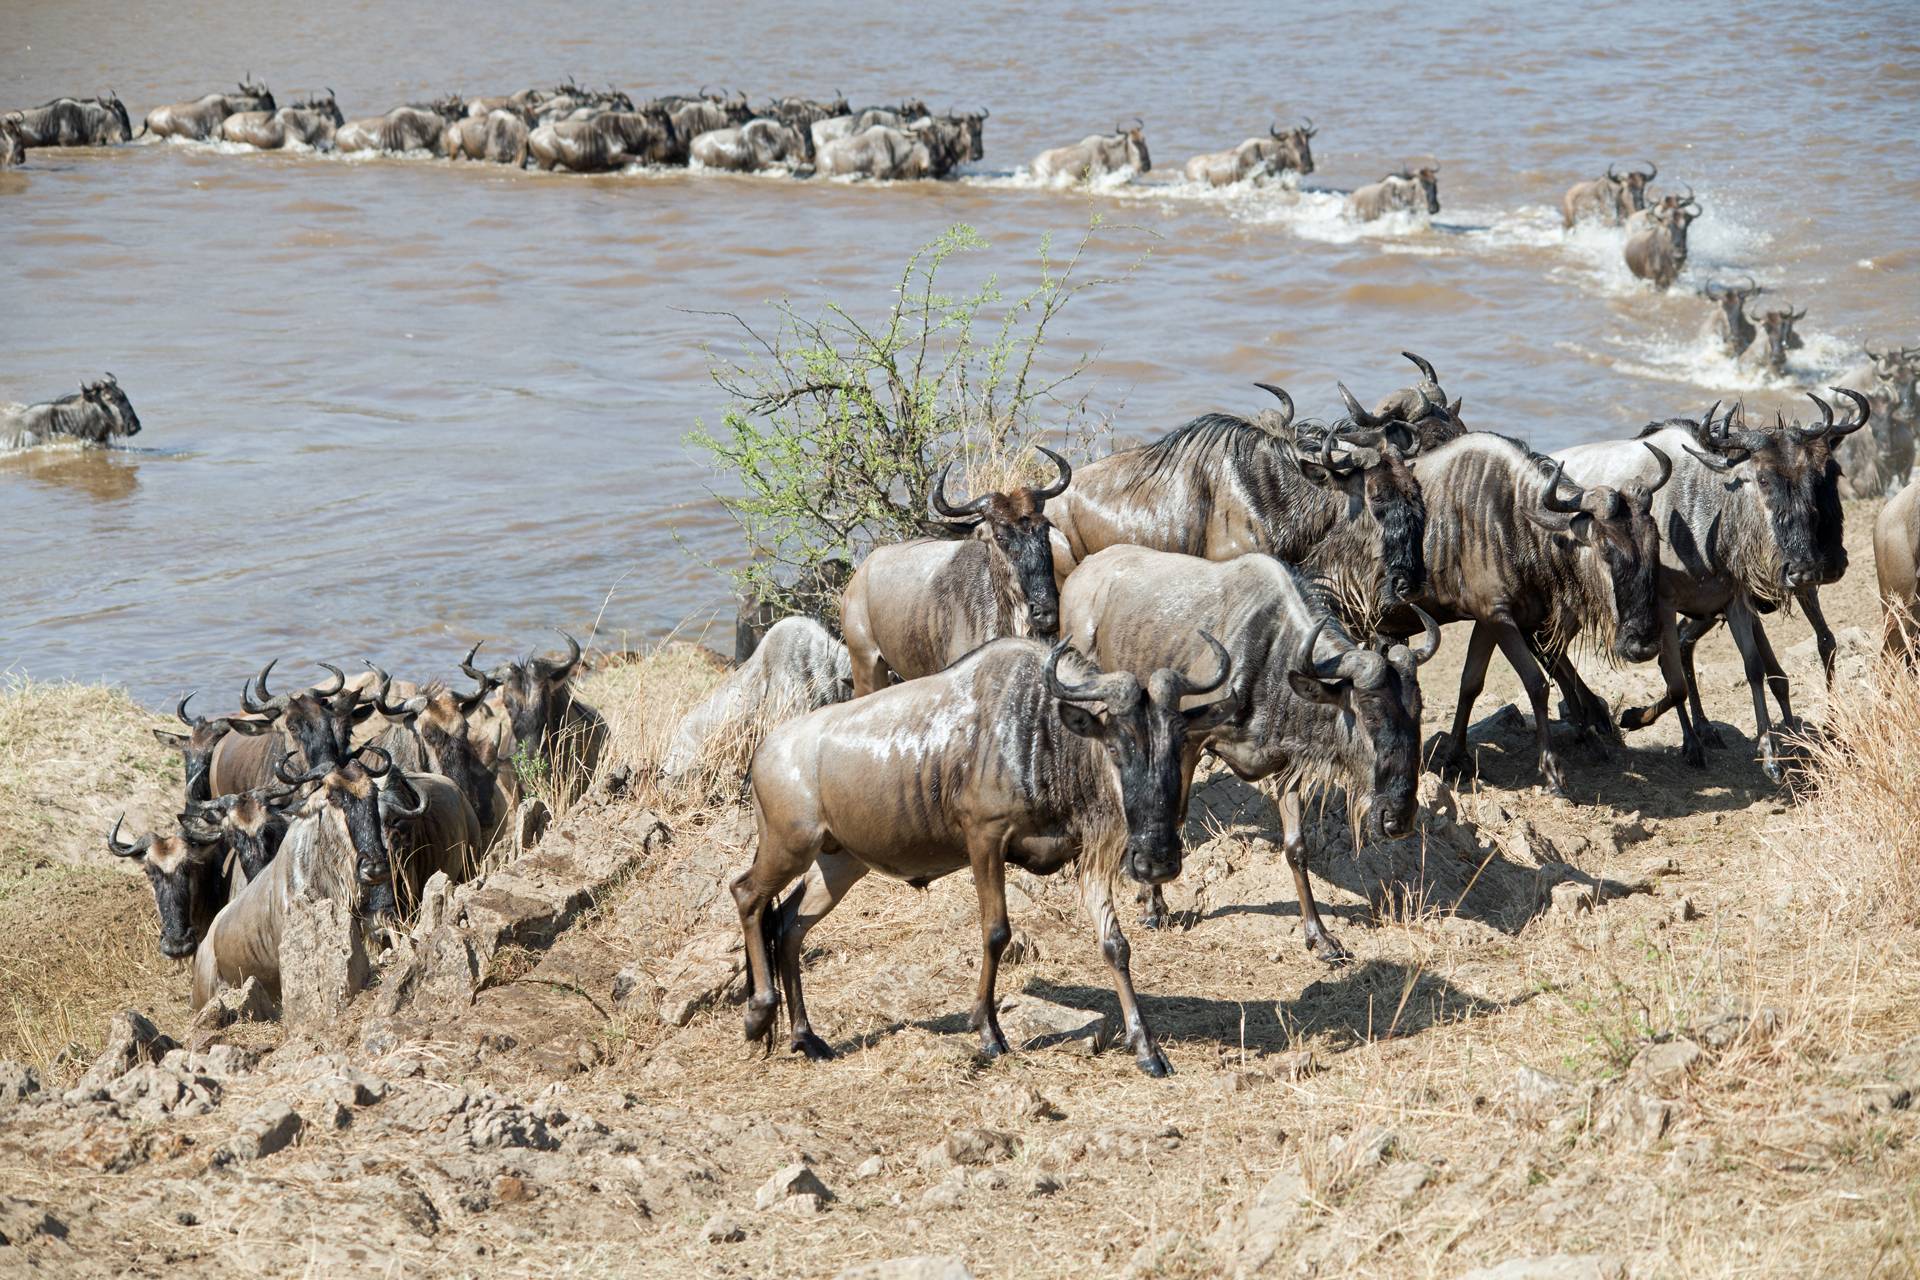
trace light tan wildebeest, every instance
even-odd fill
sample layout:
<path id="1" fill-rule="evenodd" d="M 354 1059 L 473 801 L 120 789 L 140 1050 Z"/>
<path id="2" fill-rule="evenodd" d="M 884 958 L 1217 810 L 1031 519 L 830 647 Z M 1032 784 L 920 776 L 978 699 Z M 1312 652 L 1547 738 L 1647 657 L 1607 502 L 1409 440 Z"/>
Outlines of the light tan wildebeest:
<path id="1" fill-rule="evenodd" d="M 1049 181 L 1063 177 L 1074 182 L 1087 181 L 1127 169 L 1138 175 L 1151 171 L 1151 158 L 1144 136 L 1143 124 L 1137 119 L 1132 125 L 1117 125 L 1114 133 L 1107 135 L 1090 135 L 1077 143 L 1042 151 L 1031 163 L 1031 173 L 1036 180 Z"/>
<path id="2" fill-rule="evenodd" d="M 1915 611 L 1920 598 L 1920 485 L 1909 484 L 1886 503 L 1876 520 L 1873 540 L 1877 580 L 1883 612 L 1883 648 L 1889 656 L 1904 658 L 1911 666 L 1920 661 L 1920 614 Z"/>
<path id="3" fill-rule="evenodd" d="M 273 112 L 278 106 L 266 85 L 244 80 L 238 85 L 238 93 L 209 94 L 193 101 L 170 104 L 148 111 L 141 131 L 159 137 L 176 137 L 204 141 L 216 135 L 222 122 L 229 116 L 243 112 Z"/>

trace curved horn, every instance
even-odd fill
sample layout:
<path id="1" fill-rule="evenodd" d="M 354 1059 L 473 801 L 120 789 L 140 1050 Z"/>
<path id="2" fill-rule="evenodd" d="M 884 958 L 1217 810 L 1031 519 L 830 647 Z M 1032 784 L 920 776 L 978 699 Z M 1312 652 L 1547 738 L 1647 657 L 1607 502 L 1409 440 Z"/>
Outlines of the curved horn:
<path id="1" fill-rule="evenodd" d="M 412 785 L 404 772 L 395 772 L 382 798 L 395 797 L 393 801 L 382 806 L 382 819 L 418 817 L 425 812 L 428 802 L 426 794 Z M 411 801 L 404 801 L 397 798 L 402 793 L 412 797 Z"/>
<path id="2" fill-rule="evenodd" d="M 1609 181 L 1618 182 L 1622 180 L 1615 170 L 1616 166 L 1610 161 L 1606 175 Z"/>
<path id="3" fill-rule="evenodd" d="M 327 776 L 332 770 L 330 766 L 322 765 L 297 774 L 287 773 L 287 767 L 290 763 L 290 757 L 282 753 L 274 762 L 272 769 L 274 777 L 284 784 L 297 788 L 319 780 Z"/>
<path id="4" fill-rule="evenodd" d="M 1696 460 L 1715 472 L 1724 473 L 1731 471 L 1750 456 L 1745 450 L 1732 449 L 1724 456 L 1718 456 L 1700 451 L 1688 446 L 1683 446 L 1684 450 Z"/>
<path id="5" fill-rule="evenodd" d="M 376 676 L 376 684 L 370 696 L 363 695 L 365 701 L 374 703 L 383 710 L 393 682 L 390 674 L 369 660 L 363 659 L 363 665 Z"/>
<path id="6" fill-rule="evenodd" d="M 1283 137 L 1276 120 L 1275 122 L 1270 123 L 1269 129 L 1270 137 L 1277 140 Z"/>
<path id="7" fill-rule="evenodd" d="M 1309 137 L 1313 136 L 1317 133 L 1317 129 L 1310 117 L 1302 117 L 1305 121 L 1305 128 L 1306 132 Z"/>
<path id="8" fill-rule="evenodd" d="M 1363 408 L 1344 383 L 1337 382 L 1336 385 L 1353 421 L 1359 426 L 1376 426 L 1381 421 Z"/>
<path id="9" fill-rule="evenodd" d="M 1837 395 L 1847 398 L 1858 411 L 1857 419 L 1850 417 L 1847 421 L 1839 423 L 1831 428 L 1830 434 L 1836 437 L 1848 435 L 1866 425 L 1871 415 L 1871 407 L 1868 398 L 1854 389 L 1842 387 L 1834 387 L 1830 389 Z"/>
<path id="10" fill-rule="evenodd" d="M 333 673 L 335 680 L 332 689 L 324 689 L 318 686 L 314 686 L 313 693 L 321 697 L 331 697 L 339 693 L 344 689 L 346 678 L 343 671 L 336 666 L 325 662 L 316 664 Z"/>
<path id="11" fill-rule="evenodd" d="M 1403 351 L 1401 354 L 1415 365 L 1426 378 L 1437 385 L 1438 379 L 1432 365 L 1425 359 L 1411 352 Z"/>
<path id="12" fill-rule="evenodd" d="M 385 777 L 392 770 L 393 762 L 391 755 L 383 748 L 369 742 L 356 750 L 354 756 L 368 776 L 375 778 Z M 377 755 L 382 760 L 378 767 L 368 763 L 364 757 L 369 754 Z"/>
<path id="13" fill-rule="evenodd" d="M 533 665 L 542 676 L 549 679 L 571 672 L 579 663 L 583 651 L 578 641 L 568 633 L 559 630 L 568 647 L 568 655 L 562 662 L 549 659 L 536 659 Z"/>
<path id="14" fill-rule="evenodd" d="M 1723 400 L 1717 399 L 1710 407 L 1701 424 L 1702 428 L 1710 433 L 1713 426 L 1715 416 Z"/>
<path id="15" fill-rule="evenodd" d="M 205 723 L 204 717 L 189 718 L 186 711 L 187 704 L 197 692 L 197 690 L 189 692 L 181 697 L 176 707 L 176 718 L 184 725 L 192 729 L 197 729 Z"/>
<path id="16" fill-rule="evenodd" d="M 107 838 L 107 847 L 116 857 L 131 858 L 143 856 L 152 843 L 153 838 L 150 833 L 131 845 L 120 842 L 119 835 L 124 819 L 124 812 L 116 821 L 115 826 Z"/>
<path id="17" fill-rule="evenodd" d="M 490 683 L 487 674 L 474 667 L 472 662 L 483 642 L 476 642 L 459 664 L 461 671 L 469 677 L 484 684 Z"/>
<path id="18" fill-rule="evenodd" d="M 1207 630 L 1201 628 L 1198 633 L 1208 645 L 1216 662 L 1216 674 L 1210 682 L 1204 684 L 1196 683 L 1188 672 L 1178 672 L 1179 686 L 1182 696 L 1199 695 L 1214 692 L 1225 684 L 1231 672 L 1231 656 L 1218 639 Z"/>
<path id="19" fill-rule="evenodd" d="M 1668 454 L 1648 442 L 1643 445 L 1657 460 L 1660 467 L 1660 478 L 1644 491 L 1650 496 L 1665 486 L 1672 477 L 1674 466 L 1672 459 Z"/>
<path id="20" fill-rule="evenodd" d="M 932 506 L 940 515 L 955 519 L 978 514 L 985 509 L 992 497 L 991 493 L 980 496 L 964 504 L 954 505 L 945 496 L 945 483 L 954 463 L 950 461 L 943 467 L 936 480 L 936 486 L 931 496 Z"/>
<path id="21" fill-rule="evenodd" d="M 1433 617 L 1417 605 L 1408 601 L 1408 606 L 1421 620 L 1423 627 L 1423 639 L 1420 645 L 1411 649 L 1416 666 L 1423 665 L 1436 655 L 1440 647 L 1441 637 L 1439 625 Z"/>
<path id="22" fill-rule="evenodd" d="M 1296 412 L 1294 403 L 1288 393 L 1282 388 L 1276 385 L 1263 382 L 1256 382 L 1252 385 L 1268 392 L 1279 400 L 1284 408 L 1284 425 L 1291 425 Z"/>
<path id="23" fill-rule="evenodd" d="M 1807 396 L 1817 407 L 1821 415 L 1821 423 L 1817 426 L 1803 427 L 1796 424 L 1796 432 L 1802 439 L 1810 441 L 1819 439 L 1826 434 L 1828 430 L 1834 426 L 1833 406 L 1812 392 L 1806 392 Z"/>
<path id="24" fill-rule="evenodd" d="M 1642 161 L 1647 167 L 1647 172 L 1645 176 L 1645 181 L 1649 183 L 1654 180 L 1658 173 L 1657 166 L 1651 161 Z"/>
<path id="25" fill-rule="evenodd" d="M 1033 496 L 1044 501 L 1057 497 L 1066 490 L 1072 479 L 1072 468 L 1064 457 L 1043 445 L 1035 444 L 1036 451 L 1046 455 L 1056 465 L 1057 477 L 1055 484 L 1030 490 Z"/>
<path id="26" fill-rule="evenodd" d="M 1069 684 L 1061 680 L 1058 673 L 1058 665 L 1061 657 L 1070 647 L 1070 640 L 1062 639 L 1051 648 L 1043 670 L 1047 690 L 1061 701 L 1079 703 L 1105 702 L 1110 695 L 1113 680 L 1125 681 L 1129 679 L 1123 672 L 1093 680 L 1083 684 Z"/>
<path id="27" fill-rule="evenodd" d="M 1560 514 L 1573 514 L 1581 511 L 1580 498 L 1585 491 L 1575 484 L 1575 497 L 1570 501 L 1561 499 L 1559 495 L 1559 486 L 1564 480 L 1564 459 L 1557 459 L 1546 489 L 1542 495 L 1542 504 L 1546 510 Z"/>
<path id="28" fill-rule="evenodd" d="M 243 683 L 241 698 L 243 709 L 252 714 L 266 714 L 281 709 L 280 700 L 271 697 L 266 685 L 266 678 L 277 662 L 276 658 L 269 661 L 250 683 Z"/>
<path id="29" fill-rule="evenodd" d="M 1296 665 L 1296 669 L 1302 674 L 1318 680 L 1338 679 L 1337 675 L 1330 675 L 1321 668 L 1315 656 L 1315 650 L 1319 638 L 1327 626 L 1330 619 L 1327 615 L 1321 614 L 1308 634 L 1300 652 L 1302 663 Z"/>
<path id="30" fill-rule="evenodd" d="M 188 811 L 176 816 L 180 829 L 194 845 L 207 845 L 221 842 L 224 837 L 221 824 L 217 819 L 210 823 L 202 813 L 190 807 Z"/>

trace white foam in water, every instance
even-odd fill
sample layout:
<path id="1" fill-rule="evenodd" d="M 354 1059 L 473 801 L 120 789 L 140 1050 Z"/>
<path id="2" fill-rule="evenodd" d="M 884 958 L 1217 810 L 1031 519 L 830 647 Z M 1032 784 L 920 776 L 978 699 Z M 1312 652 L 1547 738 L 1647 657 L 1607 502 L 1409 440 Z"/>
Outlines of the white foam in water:
<path id="1" fill-rule="evenodd" d="M 1738 359 L 1728 356 L 1720 345 L 1703 331 L 1685 340 L 1625 336 L 1610 340 L 1630 357 L 1614 358 L 1566 343 L 1562 348 L 1623 372 L 1650 379 L 1689 384 L 1717 391 L 1786 391 L 1834 384 L 1859 364 L 1859 351 L 1845 339 L 1815 330 L 1796 330 L 1805 345 L 1788 353 L 1786 374 L 1777 377 L 1759 363 L 1764 355 L 1764 335 L 1757 335 L 1752 346 Z"/>

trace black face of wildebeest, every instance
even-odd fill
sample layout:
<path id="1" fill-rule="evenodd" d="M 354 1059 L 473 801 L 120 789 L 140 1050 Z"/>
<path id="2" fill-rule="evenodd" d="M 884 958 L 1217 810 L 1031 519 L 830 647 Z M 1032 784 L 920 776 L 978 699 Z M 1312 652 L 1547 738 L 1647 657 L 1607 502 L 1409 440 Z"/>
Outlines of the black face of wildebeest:
<path id="1" fill-rule="evenodd" d="M 219 832 L 204 829 L 184 814 L 178 834 L 160 839 L 149 833 L 130 845 L 119 839 L 124 814 L 107 837 L 107 849 L 118 857 L 138 858 L 154 894 L 161 930 L 160 949 L 168 958 L 181 959 L 192 955 L 225 898 Z"/>
<path id="2" fill-rule="evenodd" d="M 1660 462 L 1660 479 L 1650 486 L 1619 489 L 1603 486 L 1577 490 L 1570 500 L 1558 492 L 1564 481 L 1564 462 L 1556 465 L 1541 499 L 1547 514 L 1534 513 L 1535 521 L 1552 530 L 1568 533 L 1595 550 L 1603 560 L 1614 598 L 1614 653 L 1623 661 L 1635 663 L 1651 660 L 1659 651 L 1659 628 L 1656 608 L 1660 555 L 1657 527 L 1651 512 L 1653 495 L 1672 477 L 1672 459 L 1652 446 L 1646 446 Z"/>
<path id="3" fill-rule="evenodd" d="M 185 798 L 189 804 L 208 800 L 211 795 L 210 770 L 214 749 L 228 732 L 236 730 L 246 734 L 266 732 L 269 726 L 260 722 L 228 717 L 188 716 L 187 705 L 195 693 L 190 692 L 178 701 L 175 717 L 188 729 L 187 733 L 157 728 L 152 731 L 156 740 L 164 746 L 180 751 L 183 759 L 185 778 Z"/>
<path id="4" fill-rule="evenodd" d="M 1838 582 L 1850 564 L 1844 541 L 1844 521 L 1839 486 L 1842 470 L 1834 454 L 1841 439 L 1866 425 L 1871 415 L 1870 401 L 1864 396 L 1851 388 L 1833 388 L 1835 393 L 1851 401 L 1858 414 L 1843 422 L 1835 424 L 1831 405 L 1811 393 L 1807 393 L 1823 415 L 1817 439 L 1808 428 L 1799 432 L 1817 473 L 1813 483 L 1814 505 L 1812 532 L 1820 584 Z"/>
<path id="5" fill-rule="evenodd" d="M 1128 876 L 1143 884 L 1161 884 L 1178 877 L 1182 862 L 1182 831 L 1190 757 L 1204 734 L 1238 711 L 1238 698 L 1233 695 L 1183 714 L 1182 698 L 1210 693 L 1227 685 L 1232 662 L 1225 648 L 1209 634 L 1202 632 L 1219 664 L 1215 678 L 1201 685 L 1179 671 L 1157 670 L 1143 687 L 1132 675 L 1116 672 L 1076 686 L 1063 683 L 1057 666 L 1068 645 L 1063 640 L 1051 650 L 1045 671 L 1048 689 L 1058 700 L 1061 719 L 1068 731 L 1096 741 L 1105 749 L 1119 782 L 1127 831 L 1121 866 Z"/>
<path id="6" fill-rule="evenodd" d="M 460 666 L 469 677 L 497 689 L 517 748 L 522 744 L 532 744 L 535 749 L 542 749 L 542 734 L 556 721 L 565 690 L 581 659 L 582 650 L 577 640 L 562 632 L 568 646 L 568 656 L 563 659 L 532 658 L 519 662 L 502 663 L 489 672 L 482 672 L 471 665 L 473 651 Z"/>
<path id="7" fill-rule="evenodd" d="M 392 760 L 380 748 L 368 746 L 344 763 L 334 767 L 320 766 L 295 776 L 284 771 L 285 761 L 276 763 L 275 772 L 280 781 L 295 788 L 317 783 L 324 794 L 309 798 L 309 808 L 319 801 L 338 811 L 356 854 L 356 878 L 362 891 L 359 914 L 371 920 L 395 914 L 391 862 L 385 838 L 385 826 L 397 818 L 416 816 L 425 810 L 426 799 L 408 784 L 403 773 L 392 770 Z M 392 775 L 391 790 L 398 794 L 398 803 L 384 795 L 380 782 Z M 366 762 L 367 756 L 379 757 L 378 765 Z"/>
<path id="8" fill-rule="evenodd" d="M 1301 471 L 1313 480 L 1327 475 L 1344 486 L 1357 471 L 1360 476 L 1361 494 L 1379 531 L 1384 604 L 1412 597 L 1425 586 L 1427 576 L 1424 555 L 1426 509 L 1421 490 L 1395 438 L 1410 446 L 1414 437 L 1407 422 L 1382 420 L 1367 413 L 1343 384 L 1339 388 L 1356 425 L 1351 429 L 1333 428 L 1321 439 L 1317 461 L 1302 460 Z M 1429 413 L 1437 409 L 1431 401 L 1426 401 Z"/>
<path id="9" fill-rule="evenodd" d="M 1043 512 L 1046 501 L 1063 493 L 1071 480 L 1072 468 L 1062 456 L 1043 446 L 1035 446 L 1053 462 L 1059 472 L 1055 483 L 1049 486 L 1017 489 L 1009 493 L 989 493 L 957 505 L 946 500 L 944 487 L 951 463 L 940 472 L 931 502 L 938 513 L 984 537 L 990 538 L 1011 568 L 1027 606 L 1033 635 L 1049 639 L 1058 632 L 1059 600 L 1052 555 L 1050 522 Z"/>
<path id="10" fill-rule="evenodd" d="M 246 712 L 278 724 L 293 744 L 299 748 L 307 768 L 344 763 L 351 753 L 350 739 L 353 725 L 369 718 L 377 707 L 378 695 L 362 701 L 357 690 L 346 690 L 344 672 L 328 663 L 317 664 L 334 674 L 332 686 L 275 697 L 269 694 L 265 680 L 277 660 L 270 661 L 249 685 L 242 686 L 241 703 Z"/>
<path id="11" fill-rule="evenodd" d="M 293 788 L 259 788 L 248 792 L 224 796 L 202 804 L 190 803 L 182 819 L 183 825 L 194 834 L 217 837 L 249 881 L 259 876 L 276 856 L 287 826 L 286 816 L 277 806 L 295 794 Z"/>

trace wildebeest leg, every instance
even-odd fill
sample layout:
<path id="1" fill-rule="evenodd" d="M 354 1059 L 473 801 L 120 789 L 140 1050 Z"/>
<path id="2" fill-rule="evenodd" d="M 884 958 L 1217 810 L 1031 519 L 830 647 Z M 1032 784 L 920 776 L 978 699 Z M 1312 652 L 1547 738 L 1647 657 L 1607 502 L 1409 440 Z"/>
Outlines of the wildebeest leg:
<path id="1" fill-rule="evenodd" d="M 1138 921 L 1144 928 L 1157 929 L 1165 927 L 1170 919 L 1161 886 L 1157 885 L 1143 885 L 1136 891 L 1136 902 L 1145 907 Z"/>
<path id="2" fill-rule="evenodd" d="M 1489 624 L 1496 629 L 1495 638 L 1502 652 L 1526 688 L 1534 714 L 1539 752 L 1539 765 L 1546 788 L 1551 794 L 1565 797 L 1565 779 L 1551 744 L 1548 711 L 1549 682 L 1534 658 L 1524 634 L 1509 618 L 1503 617 Z"/>
<path id="3" fill-rule="evenodd" d="M 868 867 L 844 853 L 822 852 L 815 865 L 819 875 L 806 874 L 801 885 L 782 902 L 770 933 L 777 952 L 776 967 L 788 1006 L 791 1028 L 790 1049 L 818 1062 L 835 1056 L 829 1046 L 812 1031 L 805 1007 L 800 970 L 803 941 L 810 928 L 832 911 L 850 888 L 867 874 Z"/>
<path id="4" fill-rule="evenodd" d="M 1704 768 L 1706 763 L 1703 739 L 1707 732 L 1712 732 L 1714 745 L 1721 745 L 1717 732 L 1712 730 L 1703 713 L 1695 714 L 1689 710 L 1682 695 L 1690 683 L 1683 661 L 1676 615 L 1671 610 L 1663 612 L 1661 619 L 1659 664 L 1667 690 L 1662 701 L 1673 706 L 1681 727 L 1683 760 L 1692 767 Z"/>
<path id="5" fill-rule="evenodd" d="M 1473 628 L 1461 676 L 1460 690 L 1451 735 L 1449 768 L 1464 772 L 1468 764 L 1466 736 L 1474 703 L 1483 689 L 1488 664 L 1495 642 L 1495 633 L 1486 623 L 1476 622 Z"/>
<path id="6" fill-rule="evenodd" d="M 730 889 L 741 921 L 751 990 L 744 1019 L 745 1033 L 749 1041 L 769 1039 L 780 998 L 775 988 L 774 923 L 765 913 L 781 891 L 812 864 L 824 842 L 825 832 L 815 831 L 800 839 L 789 839 L 793 833 L 771 832 L 763 814 L 759 823 L 759 836 L 753 864 L 732 882 Z"/>
<path id="7" fill-rule="evenodd" d="M 1130 974 L 1130 947 L 1120 929 L 1112 901 L 1110 881 L 1106 875 L 1086 870 L 1081 876 L 1083 900 L 1100 942 L 1102 954 L 1112 972 L 1125 1026 L 1127 1046 L 1133 1051 L 1139 1068 L 1150 1076 L 1163 1077 L 1172 1073 L 1172 1069 L 1140 1013 Z"/>
<path id="8" fill-rule="evenodd" d="M 994 987 L 999 963 L 1011 937 L 1005 894 L 1005 834 L 997 832 L 969 838 L 969 857 L 978 896 L 984 956 L 968 1026 L 979 1033 L 982 1053 L 988 1058 L 998 1057 L 1009 1049 L 998 1022 Z"/>
<path id="9" fill-rule="evenodd" d="M 1698 642 L 1713 630 L 1720 620 L 1718 614 L 1703 619 L 1687 618 L 1678 622 L 1678 638 L 1681 668 L 1687 699 L 1687 704 L 1703 744 L 1717 749 L 1725 746 L 1724 740 L 1706 715 L 1696 673 L 1695 652 Z"/>
<path id="10" fill-rule="evenodd" d="M 1309 853 L 1305 837 L 1300 795 L 1297 788 L 1289 788 L 1281 798 L 1279 806 L 1282 821 L 1283 851 L 1294 878 L 1307 949 L 1330 965 L 1344 965 L 1352 960 L 1351 954 L 1334 939 L 1321 920 L 1311 888 L 1308 865 Z"/>
<path id="11" fill-rule="evenodd" d="M 1790 684 L 1760 620 L 1756 617 L 1754 621 L 1754 631 L 1766 676 L 1766 683 L 1780 712 L 1780 721 L 1783 727 L 1796 731 L 1802 727 L 1791 709 Z"/>
<path id="12" fill-rule="evenodd" d="M 1817 587 L 1802 587 L 1795 594 L 1813 630 L 1826 684 L 1830 690 L 1833 683 L 1837 642 L 1821 608 Z"/>
<path id="13" fill-rule="evenodd" d="M 1564 699 L 1568 723 L 1583 734 L 1599 740 L 1597 745 L 1620 741 L 1620 734 L 1613 722 L 1610 707 L 1583 679 L 1567 654 L 1548 655 L 1539 646 L 1530 644 L 1537 660 L 1548 668 Z"/>
<path id="14" fill-rule="evenodd" d="M 1763 769 L 1769 780 L 1777 784 L 1784 781 L 1784 770 L 1779 759 L 1778 744 L 1770 721 L 1765 684 L 1765 662 L 1761 647 L 1764 642 L 1757 634 L 1757 621 L 1744 600 L 1736 600 L 1728 609 L 1726 615 L 1730 630 L 1740 651 L 1754 704 L 1756 727 Z"/>

